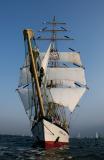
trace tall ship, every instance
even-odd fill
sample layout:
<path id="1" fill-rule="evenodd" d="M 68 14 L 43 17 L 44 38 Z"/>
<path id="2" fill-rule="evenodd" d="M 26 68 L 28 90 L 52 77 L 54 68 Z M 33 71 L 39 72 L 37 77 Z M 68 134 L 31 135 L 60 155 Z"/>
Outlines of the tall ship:
<path id="1" fill-rule="evenodd" d="M 75 51 L 75 50 L 69 47 L 70 51 L 64 52 L 59 51 L 57 47 L 57 41 L 69 41 L 73 39 L 68 36 L 59 37 L 58 34 L 61 32 L 66 32 L 67 30 L 65 27 L 66 23 L 61 22 L 57 22 L 55 17 L 51 20 L 53 21 L 45 22 L 44 23 L 46 26 L 39 31 L 42 33 L 51 33 L 51 36 L 46 37 L 40 36 L 36 37 L 31 29 L 25 29 L 23 32 L 25 48 L 25 59 L 23 64 L 20 69 L 20 73 L 19 84 L 17 90 L 18 93 L 22 102 L 27 115 L 30 121 L 31 129 L 34 139 L 34 145 L 38 145 L 46 148 L 53 147 L 59 147 L 65 145 L 69 143 L 70 133 L 70 118 L 73 112 L 78 105 L 80 99 L 86 91 L 87 87 L 85 77 L 85 69 L 81 61 L 80 57 L 80 53 Z M 48 48 L 46 52 L 40 52 L 36 42 L 42 40 L 47 40 L 50 42 Z"/>

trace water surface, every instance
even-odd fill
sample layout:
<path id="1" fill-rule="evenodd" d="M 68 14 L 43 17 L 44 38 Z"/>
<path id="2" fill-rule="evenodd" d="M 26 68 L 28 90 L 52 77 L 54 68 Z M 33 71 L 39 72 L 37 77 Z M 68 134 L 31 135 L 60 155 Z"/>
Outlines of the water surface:
<path id="1" fill-rule="evenodd" d="M 104 160 L 104 139 L 86 139 L 88 138 L 80 139 L 71 139 L 70 141 L 70 145 L 64 147 L 53 149 L 45 150 L 41 148 L 34 148 L 32 147 L 33 143 L 33 139 L 32 137 L 22 136 L 13 136 L 1 135 L 0 138 L 0 160 L 71 160 Z"/>

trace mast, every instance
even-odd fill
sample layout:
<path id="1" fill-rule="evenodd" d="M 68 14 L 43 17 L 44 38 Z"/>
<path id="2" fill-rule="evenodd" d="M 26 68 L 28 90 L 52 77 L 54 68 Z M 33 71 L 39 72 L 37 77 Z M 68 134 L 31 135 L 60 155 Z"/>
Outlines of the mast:
<path id="1" fill-rule="evenodd" d="M 24 36 L 24 40 L 28 39 L 27 40 L 28 46 L 29 54 L 31 61 L 33 72 L 33 76 L 36 82 L 36 87 L 37 93 L 39 100 L 40 108 L 40 112 L 41 116 L 44 116 L 45 115 L 43 101 L 40 88 L 38 78 L 36 67 L 36 63 L 33 55 L 33 51 L 32 47 L 31 40 L 34 36 L 33 32 L 31 31 L 33 30 L 27 29 L 23 31 Z"/>
<path id="2" fill-rule="evenodd" d="M 35 39 L 38 40 L 50 40 L 51 42 L 51 51 L 53 49 L 54 52 L 57 51 L 56 42 L 58 40 L 73 40 L 73 38 L 71 38 L 68 36 L 61 37 L 57 37 L 57 32 L 65 32 L 68 30 L 66 28 L 62 27 L 60 27 L 60 29 L 55 28 L 59 25 L 66 25 L 66 23 L 62 22 L 57 22 L 55 16 L 54 16 L 52 21 L 48 22 L 50 21 L 46 22 L 43 23 L 45 24 L 53 26 L 52 27 L 52 29 L 47 29 L 47 27 L 42 28 L 44 29 L 39 30 L 39 32 L 50 32 L 51 34 L 51 36 L 49 37 L 44 37 L 40 36 Z"/>
<path id="3" fill-rule="evenodd" d="M 56 44 L 57 39 L 58 40 L 72 40 L 74 39 L 66 35 L 62 37 L 59 37 L 57 33 L 61 32 L 65 32 L 68 30 L 62 26 L 67 24 L 65 23 L 56 21 L 55 15 L 52 21 L 44 22 L 44 24 L 52 26 L 50 28 L 46 26 L 39 31 L 42 32 L 50 32 L 51 34 L 52 35 L 47 37 L 41 36 L 37 37 L 36 40 L 50 40 L 51 42 L 51 46 L 48 60 L 47 75 L 47 83 L 48 85 L 46 86 L 49 102 L 50 102 L 57 105 L 54 106 L 65 106 L 69 108 L 71 112 L 74 110 L 80 99 L 86 90 L 86 83 L 84 71 L 84 67 L 82 65 L 80 58 L 80 54 L 73 49 L 69 48 L 72 51 L 68 53 L 66 52 L 64 53 L 58 52 Z M 70 63 L 73 64 L 73 67 L 70 67 Z"/>

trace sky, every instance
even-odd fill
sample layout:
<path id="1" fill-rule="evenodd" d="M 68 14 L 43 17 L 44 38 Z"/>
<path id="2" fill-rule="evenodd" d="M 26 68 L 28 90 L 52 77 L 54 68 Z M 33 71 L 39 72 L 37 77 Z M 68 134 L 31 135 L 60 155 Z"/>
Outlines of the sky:
<path id="1" fill-rule="evenodd" d="M 19 72 L 19 68 L 21 67 L 24 60 L 25 53 L 23 37 L 22 31 L 26 28 L 32 28 L 34 32 L 38 31 L 42 26 L 42 22 L 51 20 L 55 15 L 57 20 L 66 22 L 71 31 L 72 32 L 68 34 L 75 39 L 74 41 L 58 44 L 59 50 L 66 51 L 71 47 L 79 51 L 80 51 L 82 61 L 86 69 L 86 75 L 87 83 L 90 89 L 82 98 L 80 102 L 80 107 L 77 108 L 73 114 L 70 126 L 71 130 L 71 137 L 77 136 L 79 133 L 83 136 L 94 136 L 97 131 L 100 135 L 104 135 L 104 71 L 104 9 L 104 1 L 102 0 L 52 0 L 8 0 L 0 0 L 0 134 L 18 134 L 29 135 L 30 133 L 29 121 L 26 115 L 23 107 L 18 95 L 15 90 L 18 86 Z"/>

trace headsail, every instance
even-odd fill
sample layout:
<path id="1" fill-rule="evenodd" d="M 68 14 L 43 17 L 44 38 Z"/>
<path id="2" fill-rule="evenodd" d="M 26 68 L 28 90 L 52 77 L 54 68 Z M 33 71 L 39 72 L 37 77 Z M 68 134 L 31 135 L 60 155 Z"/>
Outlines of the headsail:
<path id="1" fill-rule="evenodd" d="M 42 62 L 41 66 L 43 67 L 45 75 L 46 73 L 47 67 L 49 59 L 50 54 L 51 44 L 50 44 L 47 51 L 44 56 L 42 60 Z"/>
<path id="2" fill-rule="evenodd" d="M 26 51 L 25 59 L 24 64 L 20 70 L 20 76 L 19 83 L 17 91 L 18 91 L 19 95 L 24 106 L 25 110 L 28 115 L 28 116 L 31 121 L 32 115 L 33 117 L 37 116 L 38 113 L 39 115 L 40 109 L 39 97 L 37 97 L 37 94 L 39 94 L 39 89 L 38 91 L 39 85 L 39 74 L 40 68 L 39 53 L 34 41 L 35 41 L 33 32 L 30 30 L 24 30 L 24 36 Z M 34 73 L 35 71 L 36 76 L 35 78 L 33 71 Z M 34 82 L 38 81 L 37 84 Z"/>
<path id="3" fill-rule="evenodd" d="M 33 107 L 33 94 L 32 89 L 28 89 L 27 87 L 24 88 L 22 87 L 18 89 L 18 92 L 20 96 L 22 102 L 26 111 L 30 109 L 31 107 L 32 105 Z"/>
<path id="4" fill-rule="evenodd" d="M 22 86 L 30 83 L 31 81 L 31 75 L 29 69 L 31 67 L 28 66 L 26 67 L 24 67 L 20 69 L 20 75 L 19 86 Z"/>

